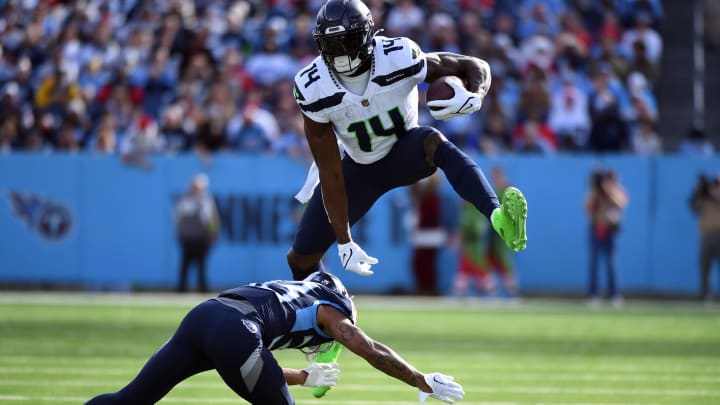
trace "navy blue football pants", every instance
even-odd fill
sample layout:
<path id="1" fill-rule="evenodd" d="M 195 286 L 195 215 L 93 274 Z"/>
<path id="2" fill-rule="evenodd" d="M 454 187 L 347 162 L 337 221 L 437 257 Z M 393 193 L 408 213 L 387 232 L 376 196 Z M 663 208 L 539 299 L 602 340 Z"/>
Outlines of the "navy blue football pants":
<path id="1" fill-rule="evenodd" d="M 137 376 L 126 386 L 116 393 L 100 395 L 90 400 L 86 405 L 116 404 L 140 405 L 156 403 L 176 385 L 191 376 L 204 371 L 215 369 L 227 385 L 241 397 L 255 405 L 295 404 L 280 367 L 270 351 L 262 345 L 260 335 L 256 325 L 250 318 L 236 309 L 212 299 L 198 305 L 187 314 L 172 337 L 148 361 Z"/>
<path id="2" fill-rule="evenodd" d="M 489 218 L 492 210 L 499 206 L 498 198 L 479 167 L 465 154 L 449 142 L 445 142 L 439 145 L 434 157 L 435 166 L 428 166 L 425 157 L 424 143 L 427 137 L 438 130 L 431 127 L 417 127 L 408 131 L 395 144 L 388 155 L 374 163 L 366 165 L 355 163 L 347 154 L 342 161 L 347 196 L 349 221 L 351 226 L 364 216 L 381 196 L 392 189 L 410 185 L 434 173 L 437 167 L 442 169 L 451 185 L 462 198 L 472 203 L 475 207 Z M 320 186 L 318 186 L 306 207 L 293 243 L 293 250 L 301 254 L 324 253 L 335 241 L 335 236 L 325 210 Z"/>

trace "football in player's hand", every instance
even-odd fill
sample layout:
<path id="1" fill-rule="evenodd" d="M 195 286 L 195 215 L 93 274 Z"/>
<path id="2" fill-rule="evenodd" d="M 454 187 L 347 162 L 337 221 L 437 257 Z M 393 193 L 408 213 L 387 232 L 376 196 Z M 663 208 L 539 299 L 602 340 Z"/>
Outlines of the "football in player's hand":
<path id="1" fill-rule="evenodd" d="M 448 100 L 452 98 L 455 94 L 454 89 L 445 82 L 446 77 L 447 78 L 451 76 L 443 76 L 430 83 L 426 91 L 426 101 L 441 100 Z M 433 109 L 432 106 L 428 108 Z M 436 106 L 435 109 L 439 109 Z"/>

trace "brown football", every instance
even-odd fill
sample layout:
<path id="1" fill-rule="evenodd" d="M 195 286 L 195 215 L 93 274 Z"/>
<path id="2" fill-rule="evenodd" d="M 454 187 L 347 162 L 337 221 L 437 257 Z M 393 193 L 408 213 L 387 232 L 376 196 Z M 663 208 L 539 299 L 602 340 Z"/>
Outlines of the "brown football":
<path id="1" fill-rule="evenodd" d="M 453 88 L 446 84 L 444 80 L 447 76 L 443 76 L 430 83 L 426 91 L 426 101 L 439 100 L 446 100 L 451 99 L 455 95 Z"/>

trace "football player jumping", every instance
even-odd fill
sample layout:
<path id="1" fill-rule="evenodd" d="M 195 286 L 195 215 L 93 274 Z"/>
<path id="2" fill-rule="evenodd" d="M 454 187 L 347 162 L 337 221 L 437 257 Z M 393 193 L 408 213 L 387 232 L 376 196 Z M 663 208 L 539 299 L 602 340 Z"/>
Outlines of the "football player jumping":
<path id="1" fill-rule="evenodd" d="M 509 247 L 516 251 L 525 250 L 527 205 L 524 195 L 515 188 L 508 189 L 501 204 L 479 166 L 435 128 L 418 126 L 418 82 L 432 82 L 444 76 L 457 76 L 461 80 L 445 80 L 455 90 L 452 99 L 428 101 L 433 118 L 444 120 L 479 111 L 491 82 L 490 66 L 481 59 L 447 52 L 423 53 L 415 42 L 405 37 L 391 38 L 377 35 L 370 9 L 359 0 L 328 0 L 319 10 L 313 35 L 321 55 L 296 74 L 294 90 L 296 101 L 303 114 L 305 133 L 315 161 L 305 185 L 297 197 L 302 202 L 309 200 L 287 259 L 295 279 L 300 280 L 321 267 L 320 260 L 332 243 L 337 241 L 341 262 L 344 269 L 363 275 L 373 274 L 371 267 L 379 261 L 368 255 L 351 237 L 350 227 L 368 211 L 376 200 L 391 189 L 409 185 L 441 169 L 456 192 L 486 216 Z M 317 360 L 331 362 L 337 357 L 337 350 L 332 350 Z M 341 159 L 338 141 L 346 154 Z"/>

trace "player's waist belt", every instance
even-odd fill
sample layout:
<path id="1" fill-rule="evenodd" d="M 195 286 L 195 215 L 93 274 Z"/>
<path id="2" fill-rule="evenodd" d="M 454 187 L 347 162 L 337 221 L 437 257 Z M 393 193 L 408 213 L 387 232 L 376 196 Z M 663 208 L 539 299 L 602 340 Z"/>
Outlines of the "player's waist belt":
<path id="1" fill-rule="evenodd" d="M 233 308 L 246 315 L 251 314 L 255 314 L 256 310 L 254 306 L 248 301 L 244 297 L 236 296 L 229 297 L 227 296 L 220 296 L 213 299 L 229 307 Z"/>

